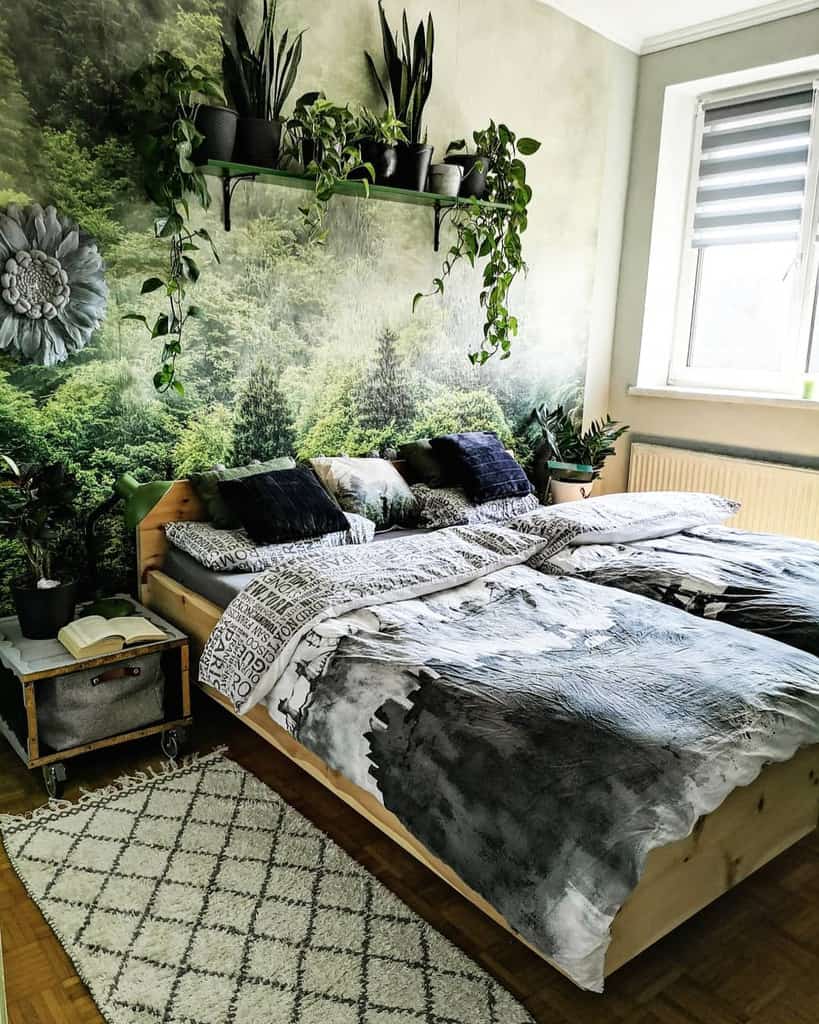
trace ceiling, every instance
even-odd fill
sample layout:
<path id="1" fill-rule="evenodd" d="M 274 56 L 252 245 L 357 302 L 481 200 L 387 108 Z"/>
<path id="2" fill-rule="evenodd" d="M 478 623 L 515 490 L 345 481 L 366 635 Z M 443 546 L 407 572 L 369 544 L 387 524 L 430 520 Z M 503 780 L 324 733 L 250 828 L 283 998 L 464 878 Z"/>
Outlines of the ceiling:
<path id="1" fill-rule="evenodd" d="M 548 4 L 620 44 L 638 53 L 648 53 L 802 12 L 819 6 L 819 0 L 687 0 L 681 3 L 677 0 L 543 0 Z"/>

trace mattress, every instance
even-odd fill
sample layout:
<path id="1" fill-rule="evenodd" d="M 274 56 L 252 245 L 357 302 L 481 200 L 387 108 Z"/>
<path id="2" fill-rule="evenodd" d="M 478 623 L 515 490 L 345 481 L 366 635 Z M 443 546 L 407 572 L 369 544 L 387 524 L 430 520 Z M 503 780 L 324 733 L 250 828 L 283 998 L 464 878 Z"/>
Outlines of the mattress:
<path id="1" fill-rule="evenodd" d="M 169 545 L 162 571 L 171 578 L 220 607 L 225 608 L 259 573 L 221 573 L 206 568 L 189 555 Z M 375 534 L 372 543 L 383 543 L 415 534 L 427 534 L 434 531 L 417 529 L 394 529 Z"/>

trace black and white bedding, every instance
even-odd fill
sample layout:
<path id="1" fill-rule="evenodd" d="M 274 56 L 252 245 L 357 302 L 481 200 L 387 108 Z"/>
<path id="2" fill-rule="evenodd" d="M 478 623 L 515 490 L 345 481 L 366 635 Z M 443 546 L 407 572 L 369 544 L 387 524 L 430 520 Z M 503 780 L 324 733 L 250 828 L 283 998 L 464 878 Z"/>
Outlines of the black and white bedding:
<path id="1" fill-rule="evenodd" d="M 244 529 L 219 529 L 209 522 L 196 521 L 167 523 L 164 528 L 166 536 L 171 545 L 190 556 L 207 569 L 220 573 L 237 572 L 241 573 L 258 572 L 274 567 L 295 556 L 316 547 L 334 547 L 352 544 L 366 544 L 373 540 L 376 526 L 370 519 L 351 513 L 341 513 L 347 524 L 347 529 L 328 533 L 321 536 L 283 543 L 257 544 Z"/>
<path id="2" fill-rule="evenodd" d="M 511 924 L 582 986 L 600 992 L 611 921 L 638 882 L 648 851 L 688 835 L 698 817 L 715 809 L 735 787 L 751 782 L 765 762 L 788 760 L 800 746 L 819 741 L 819 661 L 811 655 L 718 622 L 699 619 L 639 596 L 572 578 L 553 578 L 521 564 L 544 548 L 544 540 L 497 526 L 455 527 L 385 545 L 316 550 L 260 575 L 230 604 L 203 652 L 199 677 L 229 696 L 242 711 L 263 701 L 273 718 L 327 763 L 378 798 L 415 836 L 504 914 Z"/>
<path id="3" fill-rule="evenodd" d="M 612 495 L 540 509 L 510 522 L 511 527 L 543 538 L 545 547 L 528 564 L 555 576 L 575 576 L 589 582 L 619 588 L 683 609 L 687 612 L 766 635 L 803 650 L 819 655 L 819 543 L 780 536 L 756 533 L 715 525 L 737 512 L 738 504 L 714 495 L 662 492 Z"/>
<path id="4" fill-rule="evenodd" d="M 819 543 L 716 526 L 691 529 L 665 538 L 621 544 L 606 544 L 567 548 L 550 559 L 537 558 L 535 564 L 544 571 L 558 576 L 572 576 L 602 585 L 616 587 L 683 609 L 687 612 L 768 636 L 819 656 Z"/>

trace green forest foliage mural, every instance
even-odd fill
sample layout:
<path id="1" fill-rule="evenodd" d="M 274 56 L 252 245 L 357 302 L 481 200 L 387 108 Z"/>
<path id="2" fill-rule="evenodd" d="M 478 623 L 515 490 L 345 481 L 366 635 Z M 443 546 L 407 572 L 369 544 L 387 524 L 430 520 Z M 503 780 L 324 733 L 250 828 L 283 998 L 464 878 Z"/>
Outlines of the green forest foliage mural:
<path id="1" fill-rule="evenodd" d="M 426 285 L 439 262 L 432 252 L 429 210 L 336 197 L 329 216 L 330 240 L 325 247 L 308 242 L 298 206 L 304 198 L 287 190 L 242 184 L 235 195 L 233 231 L 222 232 L 218 190 L 210 210 L 193 218 L 211 233 L 222 257 L 220 266 L 207 259 L 193 298 L 207 316 L 191 324 L 180 370 L 186 393 L 157 396 L 151 384 L 161 348 L 121 315 L 134 308 L 151 315 L 153 297 L 138 295 L 142 278 L 161 271 L 164 250 L 152 237 L 152 212 L 134 180 L 134 157 L 123 114 L 128 76 L 149 54 L 165 48 L 218 71 L 224 7 L 215 0 L 22 0 L 0 10 L 0 209 L 9 203 L 47 202 L 74 219 L 100 242 L 110 294 L 107 319 L 88 348 L 69 362 L 54 368 L 21 365 L 0 353 L 0 450 L 21 461 L 64 460 L 80 480 L 83 515 L 109 495 L 113 480 L 127 470 L 143 480 L 175 478 L 211 465 L 279 455 L 358 454 L 395 445 L 405 439 L 459 429 L 490 428 L 511 444 L 518 424 L 537 400 L 578 397 L 584 352 L 558 361 L 558 372 L 544 354 L 545 325 L 528 330 L 525 320 L 514 357 L 505 363 L 474 369 L 466 360 L 481 324 L 476 279 L 465 270 L 443 302 L 431 302 L 412 315 L 411 295 Z M 133 569 L 133 546 L 114 517 L 102 526 L 102 588 L 130 586 Z M 22 565 L 17 550 L 0 540 L 0 577 L 6 585 Z M 361 62 L 362 95 L 341 98 L 371 102 L 362 53 L 344 58 Z M 324 84 L 299 80 L 296 93 Z M 7 585 L 1 587 L 0 600 L 8 608 Z M 78 534 L 74 563 L 82 560 Z"/>

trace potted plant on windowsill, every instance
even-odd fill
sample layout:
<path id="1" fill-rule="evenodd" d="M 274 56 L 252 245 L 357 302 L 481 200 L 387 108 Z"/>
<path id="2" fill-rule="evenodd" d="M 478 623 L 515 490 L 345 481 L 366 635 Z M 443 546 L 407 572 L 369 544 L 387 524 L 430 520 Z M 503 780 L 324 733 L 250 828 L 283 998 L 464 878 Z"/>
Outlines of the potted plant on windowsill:
<path id="1" fill-rule="evenodd" d="M 630 428 L 612 420 L 608 414 L 604 420 L 593 421 L 584 432 L 579 411 L 567 412 L 561 405 L 552 410 L 542 405 L 532 411 L 531 422 L 539 428 L 541 438 L 534 455 L 534 476 L 542 481 L 548 474 L 551 499 L 554 504 L 585 499 L 592 495 L 595 482 L 600 476 L 606 460 L 615 453 L 615 442 Z"/>
<path id="2" fill-rule="evenodd" d="M 375 183 L 381 185 L 391 185 L 398 166 L 398 145 L 407 143 L 407 138 L 404 132 L 405 124 L 396 117 L 394 111 L 389 107 L 380 115 L 363 106 L 358 115 L 357 136 L 362 162 L 373 166 L 375 174 Z M 351 173 L 350 177 L 361 178 L 366 176 L 367 171 L 361 168 Z"/>
<path id="3" fill-rule="evenodd" d="M 393 33 L 383 9 L 383 0 L 379 0 L 379 14 L 382 34 L 383 52 L 387 75 L 387 84 L 382 78 L 371 55 L 365 51 L 365 58 L 386 106 L 394 109 L 396 117 L 405 125 L 407 140 L 398 145 L 398 167 L 393 184 L 406 189 L 424 191 L 433 150 L 427 143 L 427 136 L 423 126 L 424 109 L 430 94 L 433 74 L 434 26 L 432 15 L 428 15 L 426 31 L 421 21 L 411 42 L 405 9 L 402 18 L 402 36 L 399 53 L 399 33 Z"/>
<path id="4" fill-rule="evenodd" d="M 233 159 L 254 166 L 277 167 L 283 127 L 282 110 L 294 86 L 302 55 L 303 29 L 288 46 L 288 29 L 277 39 L 275 31 L 277 0 L 270 5 L 264 0 L 261 27 L 255 46 L 250 43 L 239 16 L 234 19 L 234 43 L 222 37 L 223 58 L 222 65 L 226 93 L 239 115 Z"/>
<path id="5" fill-rule="evenodd" d="M 76 481 L 62 464 L 40 465 L 19 465 L 8 456 L 0 455 L 3 470 L 0 479 L 0 535 L 21 545 L 29 569 L 25 577 L 10 585 L 23 636 L 32 639 L 51 638 L 73 618 L 77 594 L 77 579 L 52 580 L 55 552 L 59 550 L 76 518 L 74 503 L 78 488 Z"/>

